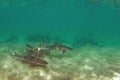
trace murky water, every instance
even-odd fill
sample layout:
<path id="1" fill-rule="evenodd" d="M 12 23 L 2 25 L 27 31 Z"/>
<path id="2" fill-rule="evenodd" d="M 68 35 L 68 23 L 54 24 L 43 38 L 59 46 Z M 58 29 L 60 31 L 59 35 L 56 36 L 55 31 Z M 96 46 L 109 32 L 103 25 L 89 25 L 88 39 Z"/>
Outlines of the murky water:
<path id="1" fill-rule="evenodd" d="M 119 38 L 120 30 L 120 1 L 110 0 L 52 0 L 1 0 L 0 3 L 0 80 L 39 80 L 119 80 L 120 78 L 120 36 Z M 48 63 L 45 68 L 40 65 L 47 64 L 43 62 L 46 61 Z M 38 57 L 44 61 L 39 63 Z M 45 51 L 40 51 L 45 48 Z M 19 55 L 12 55 L 16 53 Z M 35 57 L 30 57 L 33 56 Z"/>

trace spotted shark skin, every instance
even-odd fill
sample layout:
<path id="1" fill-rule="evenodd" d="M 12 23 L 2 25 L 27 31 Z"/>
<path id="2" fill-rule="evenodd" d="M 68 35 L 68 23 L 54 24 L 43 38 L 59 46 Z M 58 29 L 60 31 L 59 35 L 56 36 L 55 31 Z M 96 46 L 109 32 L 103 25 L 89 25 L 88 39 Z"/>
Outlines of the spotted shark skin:
<path id="1" fill-rule="evenodd" d="M 46 47 L 50 49 L 50 50 L 54 49 L 57 50 L 61 50 L 63 53 L 69 50 L 73 50 L 73 49 L 67 46 L 57 43 L 54 44 L 50 46 L 48 46 Z"/>

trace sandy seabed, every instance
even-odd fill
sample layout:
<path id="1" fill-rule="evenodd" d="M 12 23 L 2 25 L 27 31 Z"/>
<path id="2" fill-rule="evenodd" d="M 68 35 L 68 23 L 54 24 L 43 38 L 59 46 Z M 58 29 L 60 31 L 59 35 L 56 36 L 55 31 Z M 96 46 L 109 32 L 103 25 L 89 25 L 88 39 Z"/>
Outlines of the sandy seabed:
<path id="1" fill-rule="evenodd" d="M 40 66 L 34 67 L 30 67 L 29 64 L 23 63 L 21 61 L 17 60 L 11 56 L 11 53 L 16 52 L 20 53 L 24 52 L 24 48 L 25 44 L 23 43 L 17 43 L 15 44 L 5 44 L 0 46 L 0 80 L 120 80 L 120 47 L 101 47 L 93 46 L 91 45 L 78 48 L 74 50 L 63 53 L 59 51 L 51 51 L 51 57 L 49 56 L 44 57 L 44 61 L 45 59 L 48 63 L 47 67 L 38 67 Z"/>

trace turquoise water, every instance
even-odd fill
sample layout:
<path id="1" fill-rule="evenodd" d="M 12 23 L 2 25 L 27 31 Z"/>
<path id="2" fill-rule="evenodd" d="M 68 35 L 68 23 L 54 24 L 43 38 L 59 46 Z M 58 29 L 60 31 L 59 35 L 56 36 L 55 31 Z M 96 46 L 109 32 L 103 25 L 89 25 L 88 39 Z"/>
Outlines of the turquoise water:
<path id="1" fill-rule="evenodd" d="M 114 3 L 113 3 L 109 1 L 93 1 L 93 2 L 88 0 L 84 1 L 74 0 L 76 1 L 66 1 L 68 0 L 57 1 L 51 0 L 53 1 L 43 1 L 45 0 L 39 1 L 11 1 L 3 1 L 5 0 L 1 1 L 1 5 L 0 10 L 1 10 L 0 15 L 1 16 L 0 21 L 0 31 L 1 35 L 15 35 L 13 34 L 20 35 L 25 35 L 33 33 L 39 33 L 55 35 L 64 35 L 69 38 L 72 37 L 72 38 L 81 36 L 87 36 L 85 35 L 91 36 L 106 38 L 106 39 L 110 38 L 109 40 L 114 38 L 118 39 L 119 35 L 120 25 L 119 21 L 120 21 L 120 15 L 119 1 L 118 4 L 118 8 L 115 8 Z"/>
<path id="2" fill-rule="evenodd" d="M 120 45 L 120 1 L 117 1 L 117 9 L 114 4 L 115 4 L 113 0 L 103 1 L 105 0 L 21 0 L 1 0 L 0 3 L 0 55 L 5 57 L 5 59 L 0 57 L 1 62 L 0 62 L 0 80 L 34 80 L 32 79 L 39 80 L 53 80 L 109 80 L 120 80 L 120 53 L 119 49 Z M 60 51 L 55 50 L 51 51 L 51 55 L 55 55 L 51 59 L 48 55 L 44 58 L 49 64 L 47 69 L 42 69 L 37 67 L 31 69 L 25 64 L 20 63 L 19 60 L 13 59 L 10 54 L 17 52 L 24 55 L 26 49 L 24 44 L 28 43 L 32 45 L 37 46 L 41 43 L 46 45 L 50 45 L 57 42 L 63 45 L 66 45 L 74 49 L 64 53 L 63 55 Z M 21 71 L 25 66 L 25 71 Z M 30 73 L 34 73 L 34 76 L 30 75 Z M 8 73 L 9 70 L 13 74 Z M 101 70 L 101 64 L 103 67 Z M 27 75 L 30 78 L 26 78 Z M 5 74 L 1 74 L 3 72 Z M 65 78 L 65 76 L 69 76 Z M 45 71 L 50 70 L 47 72 Z M 62 74 L 65 73 L 65 75 Z"/>

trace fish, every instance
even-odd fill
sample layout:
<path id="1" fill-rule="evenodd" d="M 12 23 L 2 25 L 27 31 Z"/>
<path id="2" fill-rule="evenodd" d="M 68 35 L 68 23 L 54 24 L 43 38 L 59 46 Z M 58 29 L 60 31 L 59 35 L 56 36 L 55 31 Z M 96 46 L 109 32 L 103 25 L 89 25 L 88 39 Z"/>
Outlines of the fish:
<path id="1" fill-rule="evenodd" d="M 67 46 L 57 43 L 54 44 L 50 46 L 47 46 L 51 51 L 52 49 L 61 50 L 63 53 L 67 51 L 68 50 L 73 50 L 73 49 Z"/>
<path id="2" fill-rule="evenodd" d="M 40 58 L 35 56 L 30 55 L 24 56 L 22 56 L 18 54 L 16 52 L 13 54 L 11 55 L 13 56 L 17 59 L 30 64 L 30 65 L 39 66 L 45 66 L 49 63 Z"/>
<path id="3" fill-rule="evenodd" d="M 50 53 L 49 49 L 41 46 L 39 47 L 34 47 L 32 46 L 27 44 L 26 47 L 27 45 L 26 52 L 28 55 L 32 55 L 36 56 L 41 57 L 44 55 L 48 55 Z"/>

